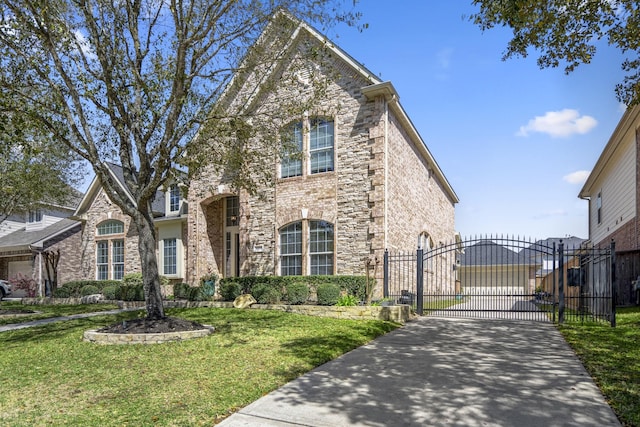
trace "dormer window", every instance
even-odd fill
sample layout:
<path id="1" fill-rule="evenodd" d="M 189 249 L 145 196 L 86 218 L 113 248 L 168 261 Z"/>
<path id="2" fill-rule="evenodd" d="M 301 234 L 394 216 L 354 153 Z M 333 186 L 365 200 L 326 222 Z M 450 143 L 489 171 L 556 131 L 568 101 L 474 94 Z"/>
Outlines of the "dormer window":
<path id="1" fill-rule="evenodd" d="M 178 212 L 180 209 L 180 200 L 181 202 L 180 188 L 176 184 L 170 186 L 169 193 L 169 212 L 172 213 Z"/>
<path id="2" fill-rule="evenodd" d="M 41 222 L 43 218 L 42 211 L 39 209 L 35 209 L 37 210 L 33 210 L 29 211 L 29 216 L 28 221 L 30 224 L 37 223 Z"/>

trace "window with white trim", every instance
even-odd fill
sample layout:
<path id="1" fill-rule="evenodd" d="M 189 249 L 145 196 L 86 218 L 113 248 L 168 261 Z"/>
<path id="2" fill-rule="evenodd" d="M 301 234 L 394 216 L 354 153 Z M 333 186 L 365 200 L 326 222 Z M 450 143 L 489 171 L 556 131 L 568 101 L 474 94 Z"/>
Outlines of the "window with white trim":
<path id="1" fill-rule="evenodd" d="M 292 124 L 283 130 L 282 139 L 283 152 L 280 163 L 280 178 L 286 178 L 330 172 L 334 171 L 335 141 L 334 120 L 322 118 L 309 118 Z"/>
<path id="2" fill-rule="evenodd" d="M 596 208 L 597 224 L 601 224 L 602 220 L 602 200 L 601 193 L 600 191 L 597 195 L 596 202 Z"/>
<path id="3" fill-rule="evenodd" d="M 38 223 L 42 221 L 43 217 L 42 210 L 38 209 L 34 210 L 30 210 L 29 212 L 29 216 L 28 221 L 30 223 Z"/>
<path id="4" fill-rule="evenodd" d="M 177 275 L 177 239 L 175 238 L 163 239 L 163 275 Z"/>
<path id="5" fill-rule="evenodd" d="M 177 184 L 170 185 L 169 194 L 169 212 L 172 213 L 178 212 L 180 209 L 180 204 L 181 198 L 180 189 Z"/>

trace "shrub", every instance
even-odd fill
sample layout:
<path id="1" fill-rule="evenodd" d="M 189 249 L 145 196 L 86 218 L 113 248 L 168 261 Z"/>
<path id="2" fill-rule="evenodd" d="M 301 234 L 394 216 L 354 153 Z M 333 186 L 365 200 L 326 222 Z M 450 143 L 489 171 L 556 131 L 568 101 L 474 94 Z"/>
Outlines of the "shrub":
<path id="1" fill-rule="evenodd" d="M 294 282 L 286 285 L 286 299 L 289 303 L 293 305 L 304 304 L 309 297 L 309 289 L 307 285 L 303 283 L 298 282 Z"/>
<path id="2" fill-rule="evenodd" d="M 62 287 L 58 287 L 53 293 L 53 297 L 56 298 L 69 298 L 70 296 L 70 292 L 68 288 Z"/>
<path id="3" fill-rule="evenodd" d="M 144 284 L 143 277 L 141 272 L 136 272 L 132 273 L 125 274 L 121 283 L 127 286 L 141 286 Z M 160 284 L 163 286 L 169 285 L 170 281 L 167 277 L 160 275 Z"/>
<path id="4" fill-rule="evenodd" d="M 282 292 L 276 288 L 272 285 L 266 284 L 258 284 L 253 287 L 251 293 L 256 300 L 260 304 L 275 304 L 279 303 L 282 297 Z"/>
<path id="5" fill-rule="evenodd" d="M 82 288 L 88 285 L 95 286 L 98 290 L 98 294 L 107 286 L 118 286 L 123 282 L 114 280 L 79 280 L 67 282 L 57 289 L 66 289 L 62 292 L 68 292 L 68 297 L 80 297 L 82 296 L 81 292 Z M 57 292 L 53 295 L 57 295 Z"/>
<path id="6" fill-rule="evenodd" d="M 105 286 L 102 291 L 102 293 L 107 300 L 117 300 L 116 295 L 118 286 L 116 285 L 108 285 L 110 286 Z"/>
<path id="7" fill-rule="evenodd" d="M 219 287 L 219 291 L 221 296 L 224 301 L 233 301 L 242 294 L 242 288 L 239 282 L 230 279 L 228 280 L 221 280 Z"/>
<path id="8" fill-rule="evenodd" d="M 97 286 L 93 285 L 86 285 L 81 288 L 80 295 L 82 296 L 86 296 L 100 293 L 100 292 Z"/>
<path id="9" fill-rule="evenodd" d="M 141 285 L 125 285 L 123 284 L 116 289 L 116 299 L 124 301 L 144 301 L 144 287 Z"/>
<path id="10" fill-rule="evenodd" d="M 205 301 L 210 299 L 210 298 L 207 294 L 206 296 L 205 289 L 201 286 L 197 286 L 199 287 L 190 287 L 189 292 L 187 299 L 190 301 Z"/>
<path id="11" fill-rule="evenodd" d="M 331 283 L 324 283 L 317 286 L 318 305 L 334 305 L 337 303 L 340 296 L 340 289 L 338 285 Z"/>
<path id="12" fill-rule="evenodd" d="M 191 290 L 191 286 L 187 283 L 176 283 L 173 287 L 173 294 L 175 299 L 189 299 L 189 297 Z"/>
<path id="13" fill-rule="evenodd" d="M 12 286 L 14 290 L 25 290 L 27 297 L 35 297 L 37 290 L 37 283 L 31 278 L 20 273 L 19 273 L 14 277 L 8 280 Z"/>
<path id="14" fill-rule="evenodd" d="M 346 295 L 339 297 L 337 302 L 336 305 L 339 306 L 357 306 L 359 302 L 359 301 L 356 296 L 352 295 Z"/>

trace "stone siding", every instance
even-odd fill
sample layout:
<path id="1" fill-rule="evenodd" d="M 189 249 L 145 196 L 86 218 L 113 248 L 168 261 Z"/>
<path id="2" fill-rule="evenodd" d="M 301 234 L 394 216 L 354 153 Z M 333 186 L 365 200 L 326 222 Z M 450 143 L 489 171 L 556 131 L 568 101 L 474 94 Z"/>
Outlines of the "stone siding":
<path id="1" fill-rule="evenodd" d="M 87 220 L 84 222 L 82 231 L 81 244 L 78 251 L 81 277 L 85 279 L 96 279 L 96 240 L 105 240 L 124 239 L 124 244 L 125 260 L 124 264 L 125 274 L 141 271 L 140 260 L 138 250 L 138 237 L 137 232 L 129 217 L 123 213 L 119 207 L 110 201 L 102 188 L 86 213 Z M 97 226 L 101 223 L 108 220 L 117 220 L 123 222 L 125 232 L 120 235 L 108 235 L 103 238 L 97 236 Z"/>
<path id="2" fill-rule="evenodd" d="M 278 229 L 295 221 L 316 220 L 324 220 L 334 224 L 335 238 L 334 268 L 337 275 L 363 275 L 370 274 L 382 280 L 382 260 L 385 247 L 393 249 L 415 250 L 419 233 L 428 233 L 435 242 L 450 242 L 454 236 L 454 204 L 396 118 L 386 114 L 388 101 L 382 97 L 367 99 L 362 91 L 370 82 L 339 57 L 331 55 L 311 66 L 316 76 L 329 82 L 324 94 L 306 114 L 309 118 L 322 117 L 334 120 L 334 171 L 275 180 L 273 187 L 259 188 L 255 196 L 240 191 L 241 275 L 260 275 L 279 274 Z M 219 272 L 223 270 L 222 213 L 213 215 L 211 211 L 222 198 L 232 194 L 215 173 L 204 173 L 190 183 L 190 205 L 193 209 L 189 221 L 189 265 L 192 270 L 190 282 L 205 273 L 207 266 L 215 265 Z M 298 85 L 292 88 L 282 84 L 259 97 L 263 106 L 276 106 L 279 99 L 290 99 L 294 90 L 304 100 L 312 95 Z M 279 82 L 295 81 L 294 71 L 283 69 Z M 304 117 L 283 117 L 282 126 Z M 272 169 L 274 176 L 279 176 L 277 163 Z"/>

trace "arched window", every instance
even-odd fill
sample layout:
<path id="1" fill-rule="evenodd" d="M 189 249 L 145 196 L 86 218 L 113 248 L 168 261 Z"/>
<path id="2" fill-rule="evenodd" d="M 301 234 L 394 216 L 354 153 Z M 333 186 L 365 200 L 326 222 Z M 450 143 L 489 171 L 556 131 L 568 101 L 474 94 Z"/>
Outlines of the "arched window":
<path id="1" fill-rule="evenodd" d="M 120 234 L 124 233 L 124 226 L 123 222 L 116 220 L 108 220 L 98 225 L 97 230 L 97 234 L 100 235 Z"/>
<path id="2" fill-rule="evenodd" d="M 280 166 L 280 178 L 286 178 L 330 172 L 334 171 L 335 139 L 334 120 L 316 117 L 296 122 L 284 128 L 281 135 L 282 151 Z"/>
<path id="3" fill-rule="evenodd" d="M 124 260 L 125 256 L 124 245 L 124 223 L 117 220 L 109 220 L 98 224 L 96 232 L 100 239 L 96 241 L 96 276 L 97 280 L 106 280 L 110 279 L 117 280 L 121 280 L 124 275 Z"/>
<path id="4" fill-rule="evenodd" d="M 294 222 L 280 229 L 279 233 L 280 243 L 280 275 L 302 275 L 306 274 L 317 275 L 334 275 L 334 225 L 325 220 L 305 220 Z"/>

